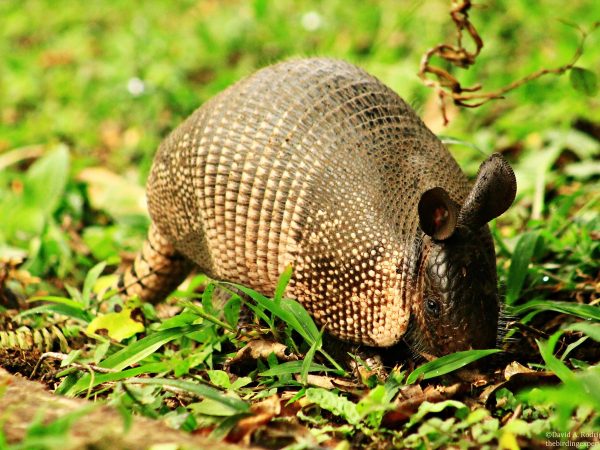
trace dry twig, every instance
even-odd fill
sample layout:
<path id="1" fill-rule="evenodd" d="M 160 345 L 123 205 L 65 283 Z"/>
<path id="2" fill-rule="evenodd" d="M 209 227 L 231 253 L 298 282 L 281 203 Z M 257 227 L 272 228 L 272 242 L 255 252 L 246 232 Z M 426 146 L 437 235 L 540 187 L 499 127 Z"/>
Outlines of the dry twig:
<path id="1" fill-rule="evenodd" d="M 430 49 L 423 55 L 420 66 L 419 75 L 425 85 L 434 89 L 438 97 L 445 126 L 448 122 L 446 107 L 446 103 L 449 98 L 457 105 L 472 108 L 480 106 L 491 100 L 503 98 L 504 94 L 546 74 L 561 74 L 573 68 L 583 53 L 584 44 L 590 33 L 600 27 L 600 22 L 595 22 L 588 32 L 577 25 L 572 25 L 580 32 L 581 40 L 570 62 L 555 68 L 546 68 L 538 70 L 495 91 L 487 92 L 479 92 L 483 86 L 479 84 L 469 87 L 463 87 L 457 79 L 447 71 L 431 64 L 431 59 L 435 56 L 439 57 L 457 67 L 466 68 L 474 64 L 483 47 L 483 41 L 476 29 L 469 19 L 468 14 L 472 4 L 471 0 L 452 0 L 451 17 L 456 26 L 457 32 L 457 45 L 440 44 Z M 463 44 L 463 34 L 465 30 L 476 46 L 474 51 L 468 51 Z M 432 74 L 435 78 L 430 78 L 427 74 Z"/>

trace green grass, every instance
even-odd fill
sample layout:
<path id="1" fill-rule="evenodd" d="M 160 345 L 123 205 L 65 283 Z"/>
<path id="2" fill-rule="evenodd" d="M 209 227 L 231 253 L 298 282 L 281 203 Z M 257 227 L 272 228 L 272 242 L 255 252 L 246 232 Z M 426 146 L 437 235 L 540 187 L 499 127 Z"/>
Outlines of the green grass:
<path id="1" fill-rule="evenodd" d="M 190 1 L 133 3 L 124 1 L 83 3 L 39 1 L 0 1 L 0 305 L 0 348 L 11 347 L 61 350 L 65 354 L 56 376 L 60 394 L 102 398 L 127 411 L 160 419 L 186 431 L 205 430 L 222 439 L 261 402 L 278 397 L 281 408 L 271 423 L 297 424 L 312 431 L 296 448 L 344 446 L 438 448 L 490 448 L 541 445 L 559 432 L 600 433 L 598 266 L 600 258 L 600 136 L 600 96 L 590 88 L 600 66 L 600 32 L 590 34 L 578 66 L 591 72 L 546 76 L 477 109 L 451 111 L 452 125 L 442 130 L 433 94 L 416 77 L 421 54 L 434 45 L 454 39 L 447 2 L 345 1 Z M 498 256 L 498 272 L 511 323 L 503 354 L 459 353 L 416 367 L 406 364 L 391 371 L 386 381 L 367 374 L 355 381 L 324 348 L 321 332 L 298 304 L 281 296 L 289 273 L 284 274 L 274 300 L 245 289 L 250 301 L 233 295 L 223 308 L 214 304 L 213 288 L 232 289 L 199 275 L 167 303 L 177 306 L 175 313 L 111 296 L 101 303 L 119 261 L 139 249 L 149 222 L 143 204 L 143 184 L 157 146 L 170 130 L 212 95 L 259 67 L 291 56 L 324 55 L 348 59 L 375 74 L 410 102 L 438 134 L 444 135 L 460 165 L 472 176 L 485 155 L 501 150 L 514 166 L 519 187 L 516 204 L 492 225 Z M 541 68 L 553 68 L 570 61 L 581 39 L 572 23 L 589 30 L 600 15 L 598 1 L 497 1 L 473 9 L 470 15 L 486 46 L 474 67 L 456 72 L 465 86 L 480 83 L 489 91 Z M 500 374 L 487 380 L 494 388 L 482 396 L 484 387 L 475 384 L 465 391 L 435 398 L 430 391 L 441 384 L 451 391 L 455 371 L 480 357 L 480 364 Z M 288 348 L 284 355 L 273 345 L 258 361 L 239 352 L 257 338 L 276 341 Z M 45 432 L 32 423 L 29 440 L 45 435 L 53 443 L 71 422 L 67 417 L 62 426 Z M 256 319 L 251 326 L 237 330 L 240 307 L 246 301 Z M 503 372 L 512 361 L 545 374 L 529 373 L 522 368 L 506 382 Z M 18 317 L 8 310 L 10 293 L 15 294 L 23 310 Z M 410 406 L 403 398 L 429 399 Z M 333 379 L 339 380 L 334 390 L 324 387 Z"/>

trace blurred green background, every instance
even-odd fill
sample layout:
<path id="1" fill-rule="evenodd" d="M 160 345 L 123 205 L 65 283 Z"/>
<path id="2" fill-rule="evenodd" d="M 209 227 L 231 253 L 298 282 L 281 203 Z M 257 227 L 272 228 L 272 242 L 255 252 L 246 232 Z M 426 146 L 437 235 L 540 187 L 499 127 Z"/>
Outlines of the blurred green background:
<path id="1" fill-rule="evenodd" d="M 421 56 L 428 48 L 443 42 L 454 43 L 455 29 L 449 15 L 450 1 L 336 0 L 324 1 L 224 0 L 130 2 L 126 0 L 78 2 L 62 0 L 0 1 L 0 248 L 3 255 L 28 256 L 27 268 L 35 274 L 79 279 L 97 259 L 116 263 L 121 251 L 136 249 L 147 226 L 141 190 L 158 143 L 183 119 L 207 99 L 255 69 L 289 57 L 321 55 L 347 59 L 373 73 L 404 97 L 437 133 L 470 143 L 486 154 L 502 149 L 518 168 L 520 202 L 506 221 L 513 227 L 503 233 L 510 238 L 531 218 L 541 220 L 547 211 L 546 190 L 566 186 L 584 193 L 572 200 L 574 204 L 588 202 L 592 186 L 598 179 L 598 127 L 600 123 L 600 96 L 586 96 L 572 87 L 568 75 L 542 77 L 478 109 L 451 110 L 451 125 L 443 129 L 434 94 L 416 77 Z M 486 90 L 493 90 L 541 68 L 551 68 L 570 62 L 582 38 L 576 27 L 588 29 L 600 18 L 600 1 L 517 0 L 478 1 L 470 16 L 485 45 L 475 67 L 454 71 L 465 87 L 481 82 Z M 600 66 L 600 31 L 590 35 L 578 65 L 598 74 Z M 465 144 L 450 148 L 471 176 L 484 156 Z M 558 162 L 567 169 L 552 172 Z"/>

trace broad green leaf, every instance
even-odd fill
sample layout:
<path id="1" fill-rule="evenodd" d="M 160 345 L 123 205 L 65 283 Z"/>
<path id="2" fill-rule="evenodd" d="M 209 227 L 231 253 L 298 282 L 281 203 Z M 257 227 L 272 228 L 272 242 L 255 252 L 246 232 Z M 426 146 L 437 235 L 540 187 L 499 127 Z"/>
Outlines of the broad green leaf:
<path id="1" fill-rule="evenodd" d="M 231 385 L 231 389 L 236 390 L 237 390 L 249 384 L 253 381 L 252 378 L 248 377 L 240 377 L 235 380 Z"/>
<path id="2" fill-rule="evenodd" d="M 120 312 L 115 312 L 96 317 L 87 327 L 86 332 L 92 334 L 99 330 L 103 329 L 107 330 L 108 336 L 113 339 L 119 342 L 125 339 L 133 336 L 138 333 L 143 332 L 145 328 L 143 324 L 135 320 L 131 316 L 133 310 L 124 307 Z"/>
<path id="3" fill-rule="evenodd" d="M 19 204 L 19 205 L 8 209 L 13 211 L 9 217 L 2 221 L 2 228 L 6 228 L 8 234 L 16 238 L 19 233 L 25 233 L 28 238 L 35 238 L 40 239 L 40 236 L 43 232 L 48 219 L 43 209 L 40 209 L 36 206 L 30 206 L 26 204 Z M 38 242 L 30 242 L 30 245 L 41 246 L 41 240 Z M 29 255 L 36 255 L 30 249 Z"/>
<path id="4" fill-rule="evenodd" d="M 99 167 L 91 167 L 83 170 L 77 175 L 78 180 L 85 182 L 88 188 L 88 197 L 92 206 L 96 209 L 105 211 L 114 218 L 120 221 L 132 216 L 143 217 L 147 216 L 146 206 L 144 200 L 145 196 L 143 187 L 138 184 L 112 172 L 105 168 Z"/>
<path id="5" fill-rule="evenodd" d="M 534 231 L 523 234 L 517 243 L 513 253 L 507 279 L 507 289 L 506 300 L 507 304 L 512 305 L 518 299 L 528 272 L 528 268 L 534 253 L 539 234 L 537 231 Z"/>
<path id="6" fill-rule="evenodd" d="M 338 416 L 343 417 L 350 425 L 358 425 L 361 420 L 360 414 L 358 412 L 355 404 L 344 397 L 326 389 L 318 388 L 308 388 L 306 391 L 306 398 L 310 401 Z"/>
<path id="7" fill-rule="evenodd" d="M 177 338 L 193 332 L 199 331 L 204 327 L 201 325 L 193 325 L 186 327 L 172 328 L 154 333 L 138 341 L 131 344 L 110 356 L 99 364 L 101 367 L 110 368 L 117 370 L 121 370 L 142 360 L 153 353 L 167 343 Z"/>
<path id="8" fill-rule="evenodd" d="M 193 322 L 203 320 L 196 314 L 188 311 L 184 311 L 174 316 L 164 320 L 160 325 L 159 330 L 165 330 L 165 329 L 181 327 L 193 324 Z"/>
<path id="9" fill-rule="evenodd" d="M 82 235 L 83 240 L 96 260 L 105 261 L 109 264 L 118 264 L 121 259 L 118 253 L 123 250 L 123 245 L 130 242 L 127 238 L 129 225 L 125 226 L 120 224 L 116 225 L 88 226 L 84 229 Z M 141 247 L 141 244 L 136 247 Z"/>
<path id="10" fill-rule="evenodd" d="M 579 67 L 573 67 L 570 71 L 570 82 L 574 89 L 578 91 L 583 93 L 588 96 L 595 96 L 598 91 L 598 82 L 597 77 L 595 73 L 587 69 Z"/>
<path id="11" fill-rule="evenodd" d="M 551 405 L 555 409 L 556 414 L 553 420 L 559 429 L 566 430 L 568 425 L 572 418 L 572 412 L 583 407 L 588 407 L 594 410 L 600 410 L 600 390 L 597 389 L 600 384 L 600 366 L 596 365 L 577 372 L 570 372 L 565 378 L 562 384 L 557 386 L 545 387 L 536 387 L 528 391 L 519 393 L 518 398 L 532 404 L 538 404 Z"/>
<path id="12" fill-rule="evenodd" d="M 259 372 L 259 376 L 269 377 L 301 373 L 303 369 L 303 361 L 289 361 L 280 364 L 260 373 Z M 308 368 L 307 372 L 330 372 L 334 371 L 334 370 L 322 365 L 316 364 L 311 364 Z"/>
<path id="13" fill-rule="evenodd" d="M 580 304 L 572 302 L 571 302 L 536 299 L 512 308 L 512 312 L 516 315 L 521 315 L 523 312 L 531 310 L 547 311 L 549 310 L 572 315 L 587 319 L 600 320 L 600 307 L 586 304 Z"/>
<path id="14" fill-rule="evenodd" d="M 214 307 L 212 299 L 217 286 L 214 282 L 210 282 L 204 289 L 202 296 L 202 307 L 207 314 L 213 315 L 217 314 Z"/>
<path id="15" fill-rule="evenodd" d="M 227 323 L 233 327 L 237 326 L 239 321 L 241 306 L 241 299 L 239 296 L 235 295 L 225 304 L 224 309 L 224 317 Z"/>
<path id="16" fill-rule="evenodd" d="M 580 386 L 582 391 L 588 395 L 587 403 L 592 403 L 596 411 L 600 410 L 600 391 L 597 386 L 600 386 L 600 364 L 597 364 L 579 372 L 574 372 L 575 379 Z"/>
<path id="17" fill-rule="evenodd" d="M 356 404 L 356 410 L 361 418 L 366 422 L 369 427 L 374 428 L 378 428 L 383 418 L 384 412 L 395 408 L 394 404 L 390 402 L 386 399 L 386 390 L 384 386 L 380 384 L 373 389 Z"/>
<path id="18" fill-rule="evenodd" d="M 35 162 L 28 171 L 25 180 L 25 200 L 27 205 L 42 211 L 46 214 L 50 214 L 55 211 L 61 198 L 62 198 L 66 186 L 69 173 L 69 153 L 67 147 L 63 145 L 59 145 L 54 149 Z"/>
<path id="19" fill-rule="evenodd" d="M 452 354 L 446 355 L 424 364 L 415 369 L 408 377 L 406 383 L 411 385 L 418 380 L 422 375 L 424 379 L 429 379 L 449 373 L 459 369 L 477 360 L 489 355 L 502 351 L 498 349 L 487 349 L 485 350 L 470 350 L 458 352 Z"/>
<path id="20" fill-rule="evenodd" d="M 207 373 L 210 379 L 211 383 L 216 386 L 221 388 L 228 389 L 231 387 L 231 382 L 228 375 L 225 371 L 221 370 L 208 370 Z"/>
<path id="21" fill-rule="evenodd" d="M 428 414 L 433 413 L 438 413 L 450 407 L 466 413 L 468 413 L 469 409 L 465 404 L 455 400 L 446 400 L 438 403 L 433 403 L 426 401 L 421 404 L 417 412 L 411 416 L 410 420 L 406 426 L 408 428 L 417 423 L 421 422 L 424 417 Z"/>
<path id="22" fill-rule="evenodd" d="M 221 402 L 208 398 L 206 398 L 200 402 L 191 404 L 190 403 L 189 408 L 196 414 L 198 414 L 224 417 L 231 416 L 239 413 L 238 409 L 229 407 Z"/>

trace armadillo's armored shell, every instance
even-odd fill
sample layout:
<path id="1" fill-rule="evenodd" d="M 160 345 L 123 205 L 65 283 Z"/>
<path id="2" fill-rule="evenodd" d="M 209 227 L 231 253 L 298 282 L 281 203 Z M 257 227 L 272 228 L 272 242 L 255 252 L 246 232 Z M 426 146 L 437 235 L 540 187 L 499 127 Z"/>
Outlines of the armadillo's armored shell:
<path id="1" fill-rule="evenodd" d="M 450 154 L 400 97 L 368 73 L 346 62 L 317 58 L 285 62 L 267 68 L 238 83 L 205 104 L 172 133 L 159 149 L 148 184 L 150 214 L 160 233 L 177 249 L 213 277 L 239 282 L 270 295 L 283 268 L 291 261 L 295 272 L 286 294 L 298 299 L 322 326 L 339 338 L 382 347 L 396 343 L 405 332 L 415 288 L 415 240 L 418 223 L 417 205 L 422 192 L 439 185 L 459 204 L 468 193 L 468 182 Z"/>

